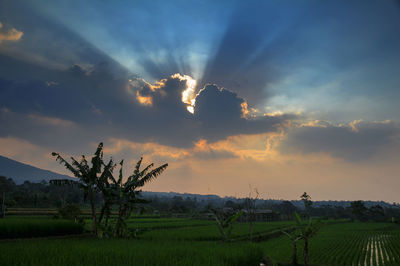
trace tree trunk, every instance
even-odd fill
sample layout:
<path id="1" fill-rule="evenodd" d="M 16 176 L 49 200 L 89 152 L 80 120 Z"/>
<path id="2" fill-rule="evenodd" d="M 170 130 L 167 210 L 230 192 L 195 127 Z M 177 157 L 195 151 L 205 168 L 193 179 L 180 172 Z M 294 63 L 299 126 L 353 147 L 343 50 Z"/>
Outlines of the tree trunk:
<path id="1" fill-rule="evenodd" d="M 96 212 L 94 200 L 94 196 L 93 191 L 90 191 L 89 193 L 91 208 L 93 224 L 93 231 L 96 237 L 97 235 L 98 237 L 97 223 Z"/>
<path id="2" fill-rule="evenodd" d="M 252 219 L 250 219 L 249 232 L 250 241 L 252 242 L 253 240 L 253 228 Z"/>
<path id="3" fill-rule="evenodd" d="M 106 206 L 106 204 L 104 204 L 101 209 L 101 210 L 98 222 L 100 223 L 98 224 L 101 224 L 104 214 Z"/>
<path id="4" fill-rule="evenodd" d="M 303 239 L 305 240 L 304 247 L 304 265 L 307 266 L 308 266 L 308 258 L 309 260 L 308 255 L 308 238 Z"/>
<path id="5" fill-rule="evenodd" d="M 122 217 L 122 203 L 120 199 L 118 210 L 118 217 L 116 225 L 115 233 L 117 237 L 120 237 L 121 232 L 119 231 L 121 231 Z"/>
<path id="6" fill-rule="evenodd" d="M 5 192 L 3 192 L 2 203 L 1 209 L 0 218 L 4 218 L 5 216 Z"/>
<path id="7" fill-rule="evenodd" d="M 106 212 L 105 224 L 106 228 L 108 226 L 108 222 L 110 214 L 110 209 L 108 208 Z"/>
<path id="8" fill-rule="evenodd" d="M 292 261 L 292 265 L 296 266 L 298 265 L 297 262 L 297 241 L 294 241 L 293 244 L 293 252 Z"/>

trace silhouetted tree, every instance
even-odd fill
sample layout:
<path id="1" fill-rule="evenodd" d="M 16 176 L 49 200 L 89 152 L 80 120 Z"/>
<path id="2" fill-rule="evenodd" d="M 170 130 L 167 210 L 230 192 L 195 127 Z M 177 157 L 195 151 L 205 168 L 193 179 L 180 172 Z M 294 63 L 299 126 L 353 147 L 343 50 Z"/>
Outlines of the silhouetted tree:
<path id="1" fill-rule="evenodd" d="M 259 194 L 257 188 L 254 189 L 254 191 L 253 190 L 250 185 L 250 190 L 248 198 L 245 199 L 245 203 L 244 204 L 246 209 L 247 219 L 247 220 L 249 224 L 249 238 L 251 242 L 253 239 L 253 223 L 256 217 L 256 202 L 259 196 Z"/>
<path id="2" fill-rule="evenodd" d="M 57 185 L 75 185 L 82 189 L 84 193 L 84 198 L 89 197 L 93 226 L 93 231 L 96 236 L 98 235 L 97 220 L 96 214 L 95 197 L 97 193 L 106 181 L 112 174 L 115 165 L 111 159 L 107 165 L 104 164 L 103 157 L 103 143 L 100 143 L 97 148 L 95 153 L 91 160 L 91 165 L 90 165 L 83 154 L 79 162 L 72 157 L 71 156 L 72 163 L 67 162 L 62 156 L 54 152 L 51 154 L 57 158 L 55 159 L 65 166 L 78 180 L 62 179 L 51 180 L 50 183 Z"/>
<path id="3" fill-rule="evenodd" d="M 292 265 L 298 265 L 297 258 L 297 245 L 298 241 L 302 239 L 301 230 L 300 232 L 299 228 L 296 227 L 290 231 L 281 231 L 286 235 L 287 235 L 292 242 L 293 246 L 292 252 Z"/>
<path id="4" fill-rule="evenodd" d="M 147 166 L 142 170 L 140 170 L 141 165 L 143 158 L 141 158 L 137 163 L 134 170 L 133 174 L 129 176 L 125 182 L 123 180 L 123 160 L 120 164 L 121 166 L 120 168 L 118 181 L 111 176 L 112 183 L 110 186 L 110 193 L 115 196 L 115 201 L 118 207 L 118 216 L 114 232 L 115 236 L 119 237 L 123 236 L 126 231 L 126 224 L 125 220 L 129 217 L 132 211 L 138 203 L 147 203 L 148 201 L 138 197 L 141 191 L 139 189 L 149 182 L 155 179 L 159 175 L 167 168 L 168 164 L 164 164 L 152 170 L 150 169 L 155 165 L 152 163 Z"/>
<path id="5" fill-rule="evenodd" d="M 297 228 L 299 231 L 299 235 L 302 240 L 304 240 L 304 266 L 308 266 L 309 256 L 309 239 L 313 237 L 317 233 L 320 228 L 321 223 L 319 220 L 315 222 L 313 222 L 311 217 L 308 218 L 308 221 L 303 220 L 297 212 L 294 213 L 294 214 L 296 222 Z"/>
<path id="6" fill-rule="evenodd" d="M 290 201 L 284 201 L 276 207 L 287 216 L 287 219 L 291 219 L 294 212 L 298 210 L 297 209 Z"/>
<path id="7" fill-rule="evenodd" d="M 357 219 L 362 221 L 365 220 L 366 220 L 366 215 L 367 209 L 362 201 L 358 200 L 360 201 L 355 201 L 351 202 L 350 208 L 351 208 L 353 216 Z"/>
<path id="8" fill-rule="evenodd" d="M 312 205 L 311 196 L 309 196 L 305 191 L 300 198 L 303 201 L 306 212 L 308 215 L 309 216 L 311 215 L 311 211 Z"/>
<path id="9" fill-rule="evenodd" d="M 379 205 L 374 205 L 368 209 L 368 214 L 370 219 L 374 221 L 384 221 L 385 219 L 385 212 L 383 208 Z"/>

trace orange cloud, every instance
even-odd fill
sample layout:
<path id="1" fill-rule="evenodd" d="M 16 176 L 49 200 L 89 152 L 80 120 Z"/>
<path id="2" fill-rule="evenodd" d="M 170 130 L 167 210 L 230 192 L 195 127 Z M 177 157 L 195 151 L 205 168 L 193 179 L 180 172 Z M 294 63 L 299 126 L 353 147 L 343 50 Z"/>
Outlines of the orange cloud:
<path id="1" fill-rule="evenodd" d="M 106 145 L 105 152 L 112 154 L 127 154 L 138 153 L 137 157 L 143 155 L 152 159 L 167 160 L 171 160 L 175 161 L 191 159 L 196 160 L 221 160 L 231 158 L 237 158 L 243 160 L 249 159 L 258 161 L 273 160 L 283 160 L 283 158 L 275 148 L 277 142 L 279 142 L 284 136 L 283 132 L 277 133 L 268 133 L 249 135 L 240 135 L 228 137 L 224 140 L 209 143 L 206 139 L 201 139 L 194 143 L 193 147 L 185 148 L 178 148 L 151 142 L 144 143 L 134 142 L 123 139 L 117 139 L 113 138 L 109 140 L 111 145 Z"/>
<path id="2" fill-rule="evenodd" d="M 3 25 L 0 21 L 0 44 L 4 41 L 16 41 L 20 40 L 23 34 L 23 32 L 19 31 L 14 28 L 11 29 L 7 31 L 2 30 L 3 26 Z"/>
<path id="3" fill-rule="evenodd" d="M 152 106 L 153 103 L 152 98 L 151 96 L 141 96 L 139 91 L 137 91 L 136 94 L 136 98 L 140 104 L 147 106 Z"/>
<path id="4" fill-rule="evenodd" d="M 240 117 L 245 118 L 249 115 L 247 114 L 249 114 L 248 105 L 246 101 L 245 101 L 241 103 L 242 112 L 242 116 Z"/>

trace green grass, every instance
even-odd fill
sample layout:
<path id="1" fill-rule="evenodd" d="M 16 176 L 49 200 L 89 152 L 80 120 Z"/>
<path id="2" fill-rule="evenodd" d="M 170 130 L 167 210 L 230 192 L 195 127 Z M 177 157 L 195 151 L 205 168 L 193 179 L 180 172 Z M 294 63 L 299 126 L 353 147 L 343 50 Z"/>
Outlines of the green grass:
<path id="1" fill-rule="evenodd" d="M 83 226 L 68 220 L 59 220 L 43 217 L 26 217 L 22 218 L 8 217 L 0 220 L 0 239 L 21 238 L 55 236 L 75 234 L 79 234 L 83 232 Z"/>
<path id="2" fill-rule="evenodd" d="M 141 229 L 137 239 L 96 239 L 89 237 L 80 237 L 56 239 L 32 239 L 6 240 L 0 241 L 0 265 L 124 265 L 128 264 L 141 265 L 259 265 L 264 255 L 269 256 L 276 264 L 289 265 L 292 253 L 292 244 L 286 236 L 276 236 L 265 241 L 252 243 L 246 240 L 249 233 L 249 225 L 245 223 L 235 223 L 232 235 L 233 239 L 240 240 L 229 243 L 221 243 L 220 234 L 214 220 L 196 220 L 185 218 L 156 218 L 152 217 L 142 218 L 135 217 L 127 221 L 130 229 Z M 332 223 L 324 225 L 315 237 L 310 240 L 310 265 L 365 265 L 369 266 L 400 265 L 400 226 L 396 224 L 384 223 L 352 223 L 343 221 L 339 223 Z M 54 233 L 65 235 L 62 231 L 74 224 L 68 221 L 54 220 L 47 218 L 20 218 L 0 219 L 0 234 L 5 234 L 22 237 L 45 236 Z M 265 235 L 293 226 L 293 222 L 258 222 L 253 225 L 255 239 L 259 235 Z M 298 262 L 303 263 L 303 243 L 299 240 L 298 249 Z"/>
<path id="3" fill-rule="evenodd" d="M 226 244 L 218 242 L 202 242 L 158 241 L 114 239 L 105 239 L 101 240 L 93 239 L 66 239 L 38 240 L 30 239 L 32 240 L 0 242 L 0 260 L 3 265 L 115 265 L 259 265 L 263 255 L 261 248 L 255 244 L 249 243 L 232 243 Z"/>
<path id="4" fill-rule="evenodd" d="M 171 240 L 204 241 L 211 241 L 220 240 L 221 236 L 218 228 L 215 222 L 211 223 L 213 224 L 201 226 L 182 227 L 174 229 L 162 230 L 153 230 L 144 232 L 138 236 L 140 239 L 155 240 Z M 292 222 L 258 222 L 253 224 L 253 234 L 255 238 L 260 234 L 294 225 Z M 233 228 L 232 234 L 232 238 L 247 236 L 249 233 L 249 224 L 245 223 L 236 223 Z"/>
<path id="5" fill-rule="evenodd" d="M 127 223 L 129 227 L 133 229 L 133 228 L 143 230 L 167 229 L 176 228 L 188 227 L 199 226 L 204 226 L 211 225 L 215 224 L 215 221 L 209 220 L 197 220 L 182 218 L 162 218 L 158 219 L 130 219 Z"/>

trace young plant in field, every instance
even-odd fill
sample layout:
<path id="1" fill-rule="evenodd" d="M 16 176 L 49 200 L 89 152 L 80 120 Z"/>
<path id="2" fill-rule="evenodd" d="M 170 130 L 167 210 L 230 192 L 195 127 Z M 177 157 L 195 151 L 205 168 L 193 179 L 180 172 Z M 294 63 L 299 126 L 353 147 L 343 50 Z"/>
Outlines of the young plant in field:
<path id="1" fill-rule="evenodd" d="M 243 215 L 243 212 L 241 211 L 234 214 L 225 218 L 223 214 L 215 211 L 212 211 L 214 219 L 216 220 L 218 228 L 221 234 L 222 241 L 224 242 L 229 240 L 233 229 L 233 225 L 236 220 L 242 215 Z"/>
<path id="2" fill-rule="evenodd" d="M 249 237 L 250 241 L 253 241 L 253 222 L 255 221 L 256 217 L 256 202 L 259 196 L 259 193 L 256 187 L 254 190 L 255 194 L 255 196 L 253 196 L 253 190 L 251 186 L 250 187 L 250 192 L 248 198 L 245 199 L 245 204 L 247 215 L 247 220 L 249 224 Z"/>
<path id="3" fill-rule="evenodd" d="M 315 222 L 312 221 L 312 218 L 309 218 L 308 221 L 304 221 L 296 211 L 295 214 L 294 212 L 296 222 L 297 230 L 299 230 L 299 235 L 300 239 L 304 240 L 304 266 L 308 266 L 309 256 L 309 248 L 308 250 L 309 239 L 313 237 L 317 233 L 321 226 L 321 223 L 319 219 Z"/>
<path id="4" fill-rule="evenodd" d="M 82 213 L 81 209 L 80 209 L 79 205 L 75 204 L 68 204 L 58 209 L 58 214 L 61 218 L 66 219 L 73 220 L 76 222 L 78 222 L 80 220 Z"/>
<path id="5" fill-rule="evenodd" d="M 302 237 L 301 233 L 298 228 L 294 228 L 294 230 L 290 231 L 282 231 L 285 235 L 289 237 L 289 238 L 292 242 L 293 246 L 292 263 L 292 265 L 298 265 L 297 258 L 297 245 L 298 241 L 302 239 Z"/>
<path id="6" fill-rule="evenodd" d="M 93 232 L 97 237 L 98 233 L 97 227 L 98 223 L 96 215 L 95 197 L 106 180 L 110 177 L 115 166 L 115 165 L 111 159 L 107 165 L 104 164 L 103 157 L 103 143 L 100 143 L 97 148 L 95 153 L 91 160 L 91 167 L 83 154 L 79 162 L 72 157 L 71 156 L 72 163 L 67 162 L 62 156 L 54 152 L 51 154 L 56 157 L 56 161 L 58 161 L 66 167 L 79 180 L 62 179 L 50 180 L 50 184 L 61 185 L 75 185 L 83 190 L 85 198 L 88 197 L 90 202 L 93 225 Z"/>

